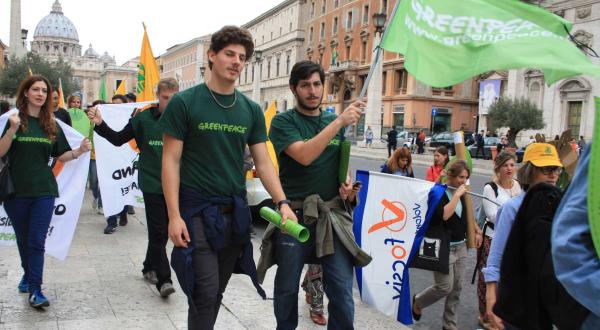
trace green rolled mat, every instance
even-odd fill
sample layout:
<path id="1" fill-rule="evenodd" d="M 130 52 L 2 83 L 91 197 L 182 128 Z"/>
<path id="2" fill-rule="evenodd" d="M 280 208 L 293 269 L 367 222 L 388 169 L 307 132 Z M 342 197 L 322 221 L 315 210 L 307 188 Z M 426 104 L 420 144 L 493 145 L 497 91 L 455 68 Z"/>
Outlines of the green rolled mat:
<path id="1" fill-rule="evenodd" d="M 279 228 L 283 230 L 288 234 L 293 237 L 300 242 L 304 243 L 309 239 L 310 235 L 308 229 L 301 225 L 293 221 L 289 220 L 283 225 L 281 223 L 282 219 L 280 214 L 274 210 L 268 207 L 262 207 L 259 212 L 260 216 L 264 219 L 272 223 Z"/>
<path id="2" fill-rule="evenodd" d="M 343 140 L 340 145 L 340 153 L 339 174 L 338 179 L 340 185 L 346 182 L 348 172 L 350 156 L 351 143 L 347 140 Z"/>

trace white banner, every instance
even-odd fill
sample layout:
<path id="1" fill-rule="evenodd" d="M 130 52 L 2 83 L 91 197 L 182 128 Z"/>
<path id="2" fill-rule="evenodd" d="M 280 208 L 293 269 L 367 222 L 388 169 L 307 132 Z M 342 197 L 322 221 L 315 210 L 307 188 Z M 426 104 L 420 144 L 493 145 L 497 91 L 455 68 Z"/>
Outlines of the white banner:
<path id="1" fill-rule="evenodd" d="M 53 169 L 58 184 L 59 196 L 55 201 L 54 213 L 49 228 L 45 246 L 46 253 L 58 259 L 63 260 L 67 257 L 68 253 L 79 217 L 84 196 L 89 167 L 90 153 L 88 152 L 81 155 L 78 159 L 70 161 L 66 163 L 57 163 Z M 16 245 L 16 238 L 10 220 L 7 216 L 3 207 L 0 207 L 0 245 Z M 83 136 L 72 128 L 59 120 L 56 120 L 62 129 L 71 148 L 76 150 L 80 146 Z M 0 127 L 3 131 L 9 115 L 18 110 L 14 109 L 4 115 L 0 116 Z"/>
<path id="2" fill-rule="evenodd" d="M 96 155 L 96 164 L 103 209 L 105 216 L 115 215 L 121 212 L 125 205 L 131 205 L 137 207 L 144 207 L 143 200 L 143 196 L 138 184 L 138 170 L 137 166 L 138 158 L 135 141 L 133 140 L 118 147 L 116 147 L 95 132 L 94 133 L 94 143 Z M 143 106 L 148 103 L 128 103 L 126 104 L 110 104 L 100 105 L 99 108 L 103 121 L 113 130 L 118 132 L 128 123 L 135 108 Z"/>
<path id="3" fill-rule="evenodd" d="M 373 306 L 386 315 L 393 316 L 399 321 L 406 324 L 412 323 L 412 318 L 410 310 L 410 295 L 408 281 L 408 268 L 409 260 L 418 248 L 415 243 L 418 234 L 422 236 L 425 230 L 426 216 L 428 209 L 428 195 L 435 183 L 422 180 L 374 172 L 357 171 L 357 180 L 364 183 L 359 195 L 360 202 L 354 213 L 354 230 L 355 236 L 361 248 L 373 257 L 372 262 L 365 267 L 356 269 L 357 280 L 363 301 Z"/>

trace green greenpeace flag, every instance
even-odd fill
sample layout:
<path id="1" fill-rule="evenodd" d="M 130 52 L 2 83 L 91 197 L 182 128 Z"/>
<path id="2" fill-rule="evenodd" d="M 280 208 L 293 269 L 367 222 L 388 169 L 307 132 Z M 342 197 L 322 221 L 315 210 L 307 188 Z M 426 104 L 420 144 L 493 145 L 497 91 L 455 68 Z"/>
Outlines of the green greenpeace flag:
<path id="1" fill-rule="evenodd" d="M 592 74 L 600 77 L 600 67 L 593 64 L 568 38 L 566 29 L 571 30 L 571 23 L 541 8 L 515 0 L 468 0 L 452 1 L 430 0 L 402 0 L 384 35 L 381 45 L 383 49 L 404 55 L 406 69 L 419 80 L 434 87 L 445 87 L 454 85 L 482 73 L 494 70 L 529 67 L 543 70 L 546 82 L 550 85 L 561 79 L 581 74 Z"/>
<path id="2" fill-rule="evenodd" d="M 595 101 L 596 109 L 594 127 L 592 141 L 590 161 L 588 177 L 588 213 L 590 228 L 594 245 L 598 258 L 600 258 L 600 169 L 600 97 L 595 97 Z"/>
<path id="3" fill-rule="evenodd" d="M 106 88 L 105 80 L 103 79 L 102 79 L 100 84 L 99 95 L 99 99 L 103 101 L 107 101 L 107 97 Z"/>

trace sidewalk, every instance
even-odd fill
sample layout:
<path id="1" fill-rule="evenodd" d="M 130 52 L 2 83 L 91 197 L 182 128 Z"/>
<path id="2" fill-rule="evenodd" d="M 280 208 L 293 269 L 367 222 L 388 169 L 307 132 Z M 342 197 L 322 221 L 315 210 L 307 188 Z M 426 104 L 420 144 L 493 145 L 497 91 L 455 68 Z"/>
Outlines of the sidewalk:
<path id="1" fill-rule="evenodd" d="M 162 299 L 154 287 L 143 280 L 141 270 L 147 243 L 147 234 L 144 209 L 136 209 L 136 215 L 129 217 L 129 224 L 125 227 L 119 227 L 113 235 L 104 235 L 102 231 L 105 225 L 104 217 L 91 208 L 91 195 L 87 192 L 72 246 L 68 258 L 62 262 L 46 256 L 43 288 L 46 295 L 50 300 L 51 306 L 43 311 L 32 309 L 27 302 L 27 295 L 18 293 L 17 288 L 22 272 L 16 246 L 0 248 L 0 329 L 187 329 L 187 303 L 173 273 L 173 279 L 177 292 L 166 299 Z M 216 325 L 216 329 L 275 329 L 276 324 L 273 312 L 272 300 L 262 301 L 247 276 L 233 275 L 225 294 Z M 355 288 L 355 328 L 360 329 L 408 329 L 389 317 L 362 303 Z M 308 314 L 308 307 L 304 301 L 304 294 L 300 288 L 299 301 L 299 329 L 327 329 L 313 324 Z M 268 296 L 272 297 L 275 272 L 273 267 L 267 274 L 264 287 Z M 259 256 L 259 237 L 253 240 L 255 261 Z"/>
<path id="2" fill-rule="evenodd" d="M 366 148 L 363 146 L 352 145 L 351 150 L 351 156 L 360 158 L 383 161 L 388 159 L 387 148 L 386 146 L 373 146 L 373 148 Z M 493 160 L 476 159 L 472 159 L 474 173 L 484 175 L 493 175 Z M 433 164 L 433 152 L 426 149 L 424 154 L 419 155 L 419 154 L 412 153 L 412 163 L 417 165 L 430 166 Z"/>

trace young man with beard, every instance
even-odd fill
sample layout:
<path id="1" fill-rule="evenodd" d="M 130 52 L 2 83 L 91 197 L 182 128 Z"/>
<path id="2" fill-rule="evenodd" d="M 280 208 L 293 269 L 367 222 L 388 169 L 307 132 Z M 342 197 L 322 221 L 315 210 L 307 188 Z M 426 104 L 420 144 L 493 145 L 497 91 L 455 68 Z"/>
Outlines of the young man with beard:
<path id="1" fill-rule="evenodd" d="M 226 26 L 211 36 L 211 43 L 207 54 L 211 73 L 209 81 L 179 93 L 174 96 L 159 122 L 164 134 L 162 181 L 169 217 L 169 235 L 175 246 L 172 256 L 173 265 L 182 286 L 189 299 L 188 329 L 213 329 L 225 289 L 236 264 L 249 267 L 255 270 L 250 241 L 250 216 L 245 195 L 245 175 L 243 171 L 244 149 L 248 145 L 261 181 L 284 217 L 296 221 L 295 215 L 290 208 L 267 150 L 265 120 L 260 106 L 235 89 L 235 84 L 248 58 L 252 56 L 254 47 L 251 34 L 247 30 L 232 26 Z M 188 275 L 193 277 L 193 283 L 186 281 Z M 191 261 L 193 272 L 186 267 Z"/>
<path id="2" fill-rule="evenodd" d="M 71 118 L 69 114 L 66 109 L 59 107 L 59 95 L 57 91 L 53 91 L 52 95 L 52 99 L 53 111 L 55 118 L 59 119 L 65 123 L 70 126 L 72 126 Z"/>
<path id="3" fill-rule="evenodd" d="M 158 121 L 173 95 L 179 91 L 179 86 L 175 78 L 164 78 L 159 81 L 157 88 L 158 104 L 154 103 L 139 109 L 137 113 L 121 131 L 115 132 L 104 122 L 98 109 L 94 107 L 88 113 L 89 119 L 95 124 L 94 131 L 116 146 L 121 146 L 134 138 L 140 150 L 138 166 L 139 170 L 139 184 L 143 194 L 146 212 L 148 235 L 148 245 L 142 273 L 147 281 L 154 284 L 162 297 L 167 297 L 175 291 L 172 285 L 170 267 L 166 252 L 166 246 L 168 239 L 168 221 L 167 210 L 161 183 L 162 141 L 162 131 L 158 125 Z"/>
<path id="4" fill-rule="evenodd" d="M 272 235 L 273 248 L 270 252 L 263 250 L 261 261 L 274 258 L 278 266 L 275 279 L 274 300 L 274 311 L 277 322 L 277 329 L 296 329 L 298 322 L 298 296 L 300 276 L 305 263 L 322 263 L 324 275 L 324 289 L 331 302 L 328 306 L 329 318 L 328 327 L 332 329 L 353 329 L 354 307 L 352 294 L 353 266 L 365 266 L 372 259 L 355 244 L 352 228 L 352 218 L 349 212 L 349 201 L 353 200 L 357 191 L 352 189 L 349 180 L 339 184 L 340 144 L 345 126 L 357 123 L 362 113 L 361 108 L 367 105 L 361 101 L 355 101 L 338 116 L 322 110 L 324 71 L 320 65 L 309 61 L 302 61 L 295 64 L 291 72 L 289 84 L 298 104 L 294 109 L 274 116 L 270 131 L 270 137 L 278 156 L 282 185 L 301 224 L 305 225 L 311 232 L 310 238 L 306 243 L 301 243 L 277 229 L 265 233 L 265 237 Z M 273 254 L 270 258 L 267 253 Z"/>

